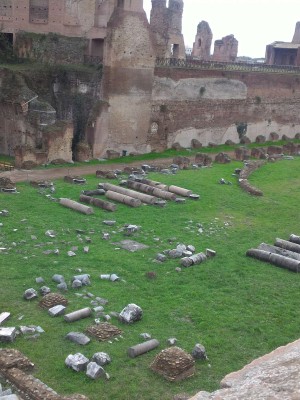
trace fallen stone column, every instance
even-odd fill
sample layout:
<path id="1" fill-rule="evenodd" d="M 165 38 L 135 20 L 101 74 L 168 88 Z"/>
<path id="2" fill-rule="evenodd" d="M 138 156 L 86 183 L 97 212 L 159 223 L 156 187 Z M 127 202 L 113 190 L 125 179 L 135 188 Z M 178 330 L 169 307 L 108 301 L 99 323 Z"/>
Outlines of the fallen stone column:
<path id="1" fill-rule="evenodd" d="M 184 267 L 189 267 L 193 265 L 197 265 L 201 263 L 207 259 L 207 256 L 203 253 L 201 251 L 201 253 L 190 255 L 192 256 L 182 258 L 181 261 L 181 265 Z"/>
<path id="2" fill-rule="evenodd" d="M 150 194 L 159 198 L 161 198 L 165 200 L 175 200 L 176 198 L 176 194 L 166 191 L 160 189 L 156 187 L 144 184 L 139 182 L 131 181 L 129 180 L 127 183 L 128 187 L 134 189 L 138 190 L 145 193 Z"/>
<path id="3" fill-rule="evenodd" d="M 81 194 L 79 200 L 82 202 L 89 204 L 91 204 L 99 208 L 104 209 L 108 211 L 114 212 L 117 208 L 115 204 L 99 199 L 95 198 L 85 195 Z"/>
<path id="4" fill-rule="evenodd" d="M 103 186 L 105 190 L 112 191 L 128 196 L 138 199 L 144 203 L 152 205 L 158 200 L 154 196 L 149 195 L 137 192 L 133 190 L 127 189 L 122 187 L 107 183 L 104 183 Z"/>
<path id="5" fill-rule="evenodd" d="M 84 308 L 65 315 L 64 318 L 66 322 L 73 322 L 87 317 L 91 315 L 92 314 L 92 310 L 89 308 Z"/>
<path id="6" fill-rule="evenodd" d="M 134 358 L 136 357 L 152 350 L 159 346 L 159 341 L 155 339 L 151 339 L 151 340 L 145 342 L 131 347 L 128 350 L 128 356 L 132 358 Z"/>
<path id="7" fill-rule="evenodd" d="M 171 185 L 170 187 L 169 185 L 168 191 L 176 194 L 177 195 L 185 197 L 189 197 L 192 193 L 192 191 L 187 189 L 182 188 L 177 186 Z"/>
<path id="8" fill-rule="evenodd" d="M 90 207 L 86 206 L 72 200 L 65 198 L 61 198 L 59 202 L 60 202 L 60 204 L 68 208 L 75 210 L 84 214 L 89 215 L 94 213 L 94 210 Z"/>
<path id="9" fill-rule="evenodd" d="M 117 201 L 119 202 L 135 208 L 141 206 L 142 204 L 142 203 L 139 199 L 128 196 L 123 194 L 108 190 L 105 195 L 108 199 Z"/>
<path id="10" fill-rule="evenodd" d="M 300 236 L 299 236 L 292 234 L 291 233 L 289 240 L 289 241 L 300 245 Z"/>
<path id="11" fill-rule="evenodd" d="M 275 242 L 275 246 L 298 253 L 300 253 L 300 245 L 292 242 L 277 238 Z"/>
<path id="12" fill-rule="evenodd" d="M 282 248 L 271 245 L 269 245 L 265 243 L 261 243 L 258 247 L 259 250 L 263 250 L 272 253 L 277 254 L 294 259 L 300 261 L 300 254 L 295 252 L 290 251 Z"/>
<path id="13" fill-rule="evenodd" d="M 147 179 L 143 178 L 145 179 L 141 179 L 141 183 L 158 188 L 165 191 L 168 191 L 168 185 L 166 185 L 160 182 Z"/>
<path id="14" fill-rule="evenodd" d="M 276 266 L 293 271 L 294 272 L 300 272 L 300 261 L 299 261 L 285 257 L 280 255 L 257 249 L 251 249 L 246 252 L 246 255 L 256 259 L 268 262 Z"/>

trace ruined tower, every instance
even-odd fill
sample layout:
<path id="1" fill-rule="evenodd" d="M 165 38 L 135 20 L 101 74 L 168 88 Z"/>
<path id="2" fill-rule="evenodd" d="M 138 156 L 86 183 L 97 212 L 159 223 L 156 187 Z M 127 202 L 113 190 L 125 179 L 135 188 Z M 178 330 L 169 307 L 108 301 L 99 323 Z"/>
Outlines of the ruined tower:
<path id="1" fill-rule="evenodd" d="M 118 0 L 117 5 L 108 23 L 104 52 L 104 72 L 103 101 L 101 105 L 101 111 L 94 130 L 93 147 L 94 157 L 102 156 L 106 150 L 111 149 L 118 151 L 135 152 L 147 152 L 147 135 L 149 130 L 151 106 L 150 108 L 154 72 L 155 56 L 150 35 L 149 23 L 143 8 L 143 0 Z"/>
<path id="2" fill-rule="evenodd" d="M 299 20 L 296 24 L 295 30 L 292 42 L 293 43 L 297 44 L 300 43 L 300 22 Z"/>
<path id="3" fill-rule="evenodd" d="M 169 6 L 166 5 L 166 0 L 152 0 L 152 6 L 150 18 L 150 27 L 153 34 L 154 43 L 156 55 L 163 58 L 178 58 L 182 59 L 185 58 L 185 49 L 184 40 L 182 32 L 182 24 L 183 6 L 184 8 L 183 0 L 169 0 Z"/>
<path id="4" fill-rule="evenodd" d="M 209 60 L 210 58 L 210 52 L 212 41 L 213 35 L 209 25 L 206 21 L 202 21 L 198 24 L 197 31 L 197 32 L 193 46 L 192 55 L 195 58 L 202 60 Z"/>
<path id="5" fill-rule="evenodd" d="M 238 42 L 234 37 L 234 35 L 229 35 L 224 37 L 220 40 L 216 40 L 214 44 L 214 51 L 212 59 L 215 61 L 226 62 L 235 62 L 238 52 Z"/>

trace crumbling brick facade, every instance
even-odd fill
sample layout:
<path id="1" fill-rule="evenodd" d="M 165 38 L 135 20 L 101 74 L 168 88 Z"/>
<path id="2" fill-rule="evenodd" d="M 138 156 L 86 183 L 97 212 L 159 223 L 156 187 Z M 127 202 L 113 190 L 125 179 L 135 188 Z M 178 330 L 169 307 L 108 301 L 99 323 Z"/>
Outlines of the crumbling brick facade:
<path id="1" fill-rule="evenodd" d="M 167 58 L 185 58 L 185 50 L 184 39 L 182 33 L 182 23 L 183 7 L 184 5 L 182 0 L 170 0 L 168 8 L 166 5 L 166 0 L 152 0 L 152 6 L 150 20 L 150 28 L 153 35 L 155 53 L 158 57 Z"/>

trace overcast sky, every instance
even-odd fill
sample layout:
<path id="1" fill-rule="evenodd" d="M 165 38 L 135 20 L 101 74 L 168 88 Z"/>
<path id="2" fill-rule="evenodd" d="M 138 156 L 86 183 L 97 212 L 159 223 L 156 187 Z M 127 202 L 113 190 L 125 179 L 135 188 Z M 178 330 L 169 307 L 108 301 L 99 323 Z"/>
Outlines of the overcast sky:
<path id="1" fill-rule="evenodd" d="M 184 0 L 183 31 L 186 46 L 191 48 L 195 38 L 198 23 L 203 20 L 208 22 L 213 34 L 213 41 L 233 33 L 239 44 L 238 56 L 261 57 L 265 57 L 265 46 L 275 41 L 291 41 L 294 33 L 296 22 L 300 20 L 300 0 Z M 149 16 L 151 6 L 151 0 L 144 0 L 144 8 Z"/>

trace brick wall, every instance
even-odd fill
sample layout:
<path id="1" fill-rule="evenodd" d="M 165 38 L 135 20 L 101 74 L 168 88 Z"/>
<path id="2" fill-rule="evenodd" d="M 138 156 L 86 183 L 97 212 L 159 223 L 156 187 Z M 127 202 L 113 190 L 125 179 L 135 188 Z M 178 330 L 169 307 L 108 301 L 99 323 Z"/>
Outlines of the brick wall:
<path id="1" fill-rule="evenodd" d="M 177 86 L 187 84 L 183 91 L 181 100 L 177 98 L 176 90 L 165 99 L 153 99 L 150 126 L 154 123 L 158 125 L 157 129 L 148 135 L 148 143 L 153 147 L 159 149 L 169 147 L 176 141 L 188 148 L 192 139 L 198 139 L 206 146 L 209 142 L 224 143 L 228 138 L 238 143 L 237 124 L 242 122 L 248 125 L 247 134 L 253 142 L 260 133 L 269 139 L 270 133 L 276 131 L 280 137 L 285 134 L 290 137 L 294 137 L 296 133 L 300 132 L 300 117 L 299 113 L 300 99 L 300 76 L 283 74 L 212 71 L 206 71 L 164 68 L 156 68 L 155 73 L 156 78 L 164 78 L 176 82 Z M 235 92 L 223 100 L 220 95 L 220 88 L 214 93 L 198 95 L 194 99 L 190 97 L 192 90 L 187 91 L 191 81 L 196 84 L 198 80 L 202 82 L 214 82 L 216 78 L 221 87 L 235 81 L 246 88 L 246 96 L 238 98 Z"/>

